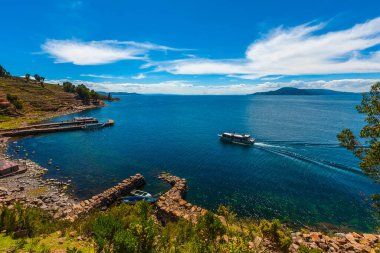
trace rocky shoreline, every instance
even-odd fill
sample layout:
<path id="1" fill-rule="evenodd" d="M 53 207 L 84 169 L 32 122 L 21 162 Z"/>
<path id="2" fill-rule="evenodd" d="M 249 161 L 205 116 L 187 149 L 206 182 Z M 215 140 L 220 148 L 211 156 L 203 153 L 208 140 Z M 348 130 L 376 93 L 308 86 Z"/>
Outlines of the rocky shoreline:
<path id="1" fill-rule="evenodd" d="M 25 171 L 25 172 L 1 178 L 0 179 L 0 206 L 4 205 L 10 207 L 17 203 L 32 207 L 38 207 L 53 214 L 55 218 L 60 218 L 66 216 L 67 212 L 66 210 L 70 210 L 78 202 L 68 191 L 71 180 L 65 181 L 54 179 L 43 179 L 42 176 L 49 170 L 28 159 L 14 159 L 6 154 L 9 138 L 1 138 L 0 145 L 0 161 L 13 162 L 17 163 L 19 167 L 19 171 Z M 55 117 L 67 115 L 87 110 L 101 107 L 106 105 L 104 104 L 100 106 L 90 105 L 76 105 L 57 112 L 50 113 L 43 119 L 46 120 L 51 119 Z"/>
<path id="2" fill-rule="evenodd" d="M 17 202 L 28 206 L 41 208 L 53 214 L 56 219 L 64 215 L 63 211 L 76 203 L 73 197 L 69 194 L 67 190 L 71 182 L 66 182 L 53 179 L 43 179 L 42 177 L 48 170 L 28 159 L 13 159 L 6 154 L 7 142 L 3 141 L 0 145 L 0 160 L 12 162 L 16 162 L 19 166 L 20 171 L 26 169 L 25 172 L 0 179 L 0 206 L 3 205 L 10 207 Z"/>

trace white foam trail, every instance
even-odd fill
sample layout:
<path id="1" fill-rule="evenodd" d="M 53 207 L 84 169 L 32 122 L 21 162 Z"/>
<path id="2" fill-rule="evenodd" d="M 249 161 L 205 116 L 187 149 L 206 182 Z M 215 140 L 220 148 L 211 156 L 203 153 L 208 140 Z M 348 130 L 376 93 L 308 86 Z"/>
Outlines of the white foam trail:
<path id="1" fill-rule="evenodd" d="M 288 148 L 284 146 L 283 146 L 268 144 L 259 142 L 255 142 L 255 143 L 254 145 L 262 147 L 277 148 Z"/>

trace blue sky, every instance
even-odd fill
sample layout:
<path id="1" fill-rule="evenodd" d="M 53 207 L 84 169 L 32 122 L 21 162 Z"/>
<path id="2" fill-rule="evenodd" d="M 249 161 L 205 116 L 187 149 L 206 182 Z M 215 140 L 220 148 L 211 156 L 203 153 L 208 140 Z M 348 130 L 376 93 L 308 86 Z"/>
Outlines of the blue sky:
<path id="1" fill-rule="evenodd" d="M 54 82 L 69 80 L 75 83 L 83 83 L 100 91 L 124 91 L 145 93 L 196 94 L 243 94 L 289 86 L 304 88 L 326 88 L 348 91 L 367 91 L 370 84 L 380 79 L 380 1 L 325 0 L 315 1 L 223 1 L 162 1 L 158 0 L 146 1 L 115 0 L 111 1 L 87 0 L 34 1 L 6 0 L 0 2 L 1 10 L 0 21 L 4 30 L 0 33 L 0 63 L 14 75 L 39 74 Z"/>

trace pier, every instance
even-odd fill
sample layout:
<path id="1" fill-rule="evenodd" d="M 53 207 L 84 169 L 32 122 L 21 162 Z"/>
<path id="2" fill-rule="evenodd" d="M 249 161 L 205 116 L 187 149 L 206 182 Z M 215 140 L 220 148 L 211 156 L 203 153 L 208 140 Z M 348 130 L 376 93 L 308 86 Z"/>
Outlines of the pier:
<path id="1" fill-rule="evenodd" d="M 188 189 L 186 179 L 182 179 L 176 176 L 171 175 L 168 173 L 161 173 L 158 178 L 170 184 L 173 187 L 167 192 L 158 198 L 158 202 L 157 200 L 156 205 L 161 212 L 161 220 L 165 221 L 174 218 L 182 218 L 191 222 L 196 223 L 199 217 L 207 213 L 208 211 L 198 206 L 192 204 L 183 199 L 185 196 Z"/>
<path id="2" fill-rule="evenodd" d="M 97 128 L 114 125 L 114 120 L 109 120 L 104 123 L 98 123 L 98 120 L 95 118 L 84 118 L 82 119 L 67 121 L 48 123 L 33 125 L 25 127 L 17 128 L 10 130 L 0 130 L 0 136 L 5 137 L 16 137 L 32 135 L 43 134 L 68 131 L 83 130 L 97 127 Z"/>
<path id="3" fill-rule="evenodd" d="M 101 193 L 96 195 L 91 198 L 87 200 L 81 201 L 80 203 L 73 205 L 72 209 L 68 209 L 63 212 L 67 215 L 65 218 L 71 221 L 73 221 L 81 215 L 91 212 L 93 210 L 110 206 L 113 203 L 129 193 L 133 190 L 145 184 L 145 179 L 141 174 L 137 174 L 124 180 L 113 187 L 108 189 Z"/>

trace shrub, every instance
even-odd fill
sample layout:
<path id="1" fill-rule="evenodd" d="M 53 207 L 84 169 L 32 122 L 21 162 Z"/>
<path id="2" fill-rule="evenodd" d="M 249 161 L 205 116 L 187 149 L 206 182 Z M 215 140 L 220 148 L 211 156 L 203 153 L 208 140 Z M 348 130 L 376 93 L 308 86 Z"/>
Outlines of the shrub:
<path id="1" fill-rule="evenodd" d="M 15 106 L 15 108 L 20 110 L 24 107 L 23 106 L 21 102 L 16 95 L 7 94 L 7 100 Z"/>
<path id="2" fill-rule="evenodd" d="M 299 253 L 322 253 L 323 251 L 319 249 L 312 249 L 303 245 L 301 245 L 298 250 Z"/>
<path id="3" fill-rule="evenodd" d="M 92 227 L 93 237 L 98 249 L 101 251 L 103 250 L 108 251 L 111 247 L 114 241 L 115 236 L 117 232 L 123 229 L 123 227 L 121 223 L 116 217 L 108 215 L 100 215 L 95 221 Z"/>
<path id="4" fill-rule="evenodd" d="M 270 239 L 277 244 L 278 247 L 284 251 L 288 250 L 291 243 L 291 239 L 287 232 L 282 226 L 279 220 L 275 219 L 276 220 L 272 220 L 272 222 L 266 220 L 262 220 L 260 223 L 260 227 L 259 225 L 261 231 L 264 236 Z"/>
<path id="5" fill-rule="evenodd" d="M 63 224 L 54 220 L 49 214 L 41 209 L 37 208 L 32 208 L 30 207 L 26 208 L 19 204 L 16 204 L 14 208 L 10 209 L 6 207 L 0 208 L 0 229 L 5 230 L 15 238 L 22 237 L 31 237 L 39 235 L 44 234 L 50 233 L 56 230 L 58 226 L 62 226 Z"/>
<path id="6" fill-rule="evenodd" d="M 226 229 L 224 225 L 221 223 L 220 219 L 216 217 L 213 213 L 209 212 L 208 211 L 205 215 L 201 216 L 198 218 L 198 222 L 196 226 L 196 230 L 200 239 L 206 242 L 211 242 L 215 241 L 217 237 L 222 235 L 226 233 Z"/>

